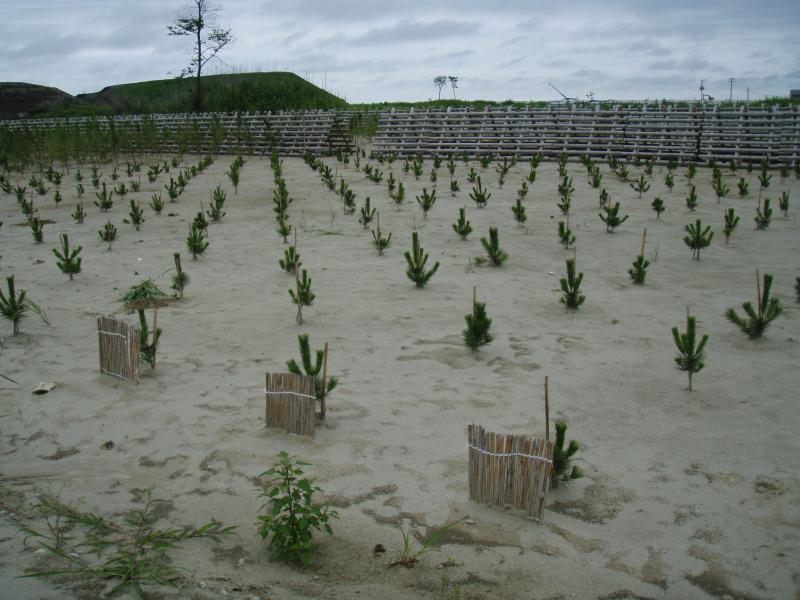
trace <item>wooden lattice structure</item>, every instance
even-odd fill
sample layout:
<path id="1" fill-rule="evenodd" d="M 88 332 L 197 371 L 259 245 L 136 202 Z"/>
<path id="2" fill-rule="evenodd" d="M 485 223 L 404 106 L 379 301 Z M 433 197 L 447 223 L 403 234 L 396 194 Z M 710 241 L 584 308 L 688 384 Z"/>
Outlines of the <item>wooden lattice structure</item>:
<path id="1" fill-rule="evenodd" d="M 774 163 L 792 163 L 800 157 L 800 111 L 797 106 L 752 108 L 746 107 L 724 108 L 716 105 L 664 106 L 654 107 L 645 104 L 636 106 L 575 106 L 565 105 L 546 107 L 488 107 L 482 110 L 467 108 L 386 111 L 381 113 L 374 143 L 376 152 L 395 152 L 401 156 L 416 155 L 427 156 L 452 154 L 456 157 L 466 154 L 472 157 L 488 153 L 501 156 L 527 157 L 538 153 L 551 158 L 564 153 L 573 158 L 584 155 L 602 159 L 612 155 L 621 158 L 638 158 L 664 162 L 674 158 L 680 162 L 705 160 L 757 162 L 767 159 Z"/>
<path id="2" fill-rule="evenodd" d="M 316 417 L 315 377 L 284 372 L 282 373 L 267 373 L 265 389 L 266 403 L 266 428 L 281 428 L 290 433 L 314 437 Z"/>
<path id="3" fill-rule="evenodd" d="M 488 432 L 478 425 L 468 425 L 469 472 L 468 477 L 470 499 L 476 502 L 524 509 L 530 517 L 541 520 L 543 516 L 545 494 L 547 490 L 552 467 L 553 443 L 548 440 L 525 435 L 511 435 Z"/>
<path id="4" fill-rule="evenodd" d="M 97 318 L 97 325 L 99 349 L 100 369 L 101 373 L 113 376 L 123 380 L 132 380 L 139 384 L 140 346 L 140 330 L 136 327 L 110 317 L 101 316 Z"/>

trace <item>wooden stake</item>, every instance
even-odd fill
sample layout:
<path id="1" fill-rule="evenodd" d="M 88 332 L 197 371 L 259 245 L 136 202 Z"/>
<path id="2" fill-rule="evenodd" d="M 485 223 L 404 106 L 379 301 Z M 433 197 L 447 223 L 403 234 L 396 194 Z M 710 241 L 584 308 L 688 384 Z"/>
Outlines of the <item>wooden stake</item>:
<path id="1" fill-rule="evenodd" d="M 544 391 L 545 389 L 545 440 L 546 444 L 549 444 L 549 384 L 549 377 L 545 375 Z"/>
<path id="2" fill-rule="evenodd" d="M 302 301 L 300 295 L 301 294 L 300 287 L 300 283 L 298 270 L 296 267 L 294 271 L 296 283 L 297 303 L 298 310 L 297 311 L 296 320 L 298 324 L 302 324 L 303 320 L 302 315 Z"/>
<path id="3" fill-rule="evenodd" d="M 473 322 L 475 321 L 476 317 L 476 311 L 477 311 L 476 307 L 477 303 L 476 290 L 476 286 L 473 287 L 472 296 L 472 310 Z"/>
<path id="4" fill-rule="evenodd" d="M 326 407 L 325 400 L 327 381 L 328 352 L 328 344 L 326 341 L 324 345 L 323 370 L 322 386 L 321 403 L 321 417 L 324 421 L 326 414 Z"/>
<path id="5" fill-rule="evenodd" d="M 152 334 L 153 341 L 152 346 L 153 344 L 153 350 L 151 363 L 151 367 L 154 369 L 156 368 L 156 357 L 157 345 L 156 341 L 157 321 L 157 307 L 154 307 L 154 318 Z"/>
<path id="6" fill-rule="evenodd" d="M 758 313 L 760 319 L 763 315 L 762 313 L 761 284 L 759 270 L 757 270 L 756 273 L 757 295 Z"/>
<path id="7" fill-rule="evenodd" d="M 645 228 L 642 235 L 641 246 L 640 252 L 640 256 L 644 256 L 645 243 L 646 241 L 647 229 Z"/>

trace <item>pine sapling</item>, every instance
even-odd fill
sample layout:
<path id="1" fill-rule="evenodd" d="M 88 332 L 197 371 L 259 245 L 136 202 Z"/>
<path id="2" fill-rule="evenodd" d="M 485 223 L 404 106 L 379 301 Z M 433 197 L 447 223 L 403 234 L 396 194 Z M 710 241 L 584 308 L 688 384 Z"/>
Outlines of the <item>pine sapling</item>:
<path id="1" fill-rule="evenodd" d="M 162 333 L 162 329 L 157 327 L 157 309 L 154 310 L 153 331 L 150 331 L 145 314 L 145 308 L 137 308 L 140 327 L 140 355 L 142 360 L 149 364 L 151 368 L 156 369 L 156 359 L 158 344 Z"/>
<path id="2" fill-rule="evenodd" d="M 649 183 L 644 175 L 642 175 L 636 180 L 630 184 L 631 188 L 638 193 L 638 197 L 641 198 L 643 193 L 648 191 L 650 187 Z"/>
<path id="3" fill-rule="evenodd" d="M 476 182 L 476 186 L 472 190 L 470 194 L 470 198 L 477 204 L 478 208 L 482 208 L 487 205 L 488 201 L 491 197 L 491 193 L 488 192 L 487 188 L 482 187 L 481 179 L 478 175 Z"/>
<path id="4" fill-rule="evenodd" d="M 283 242 L 288 244 L 288 237 L 292 231 L 292 226 L 288 222 L 288 215 L 283 215 L 281 219 L 278 222 L 278 226 L 276 230 L 283 238 Z"/>
<path id="5" fill-rule="evenodd" d="M 196 260 L 198 256 L 206 251 L 209 243 L 203 234 L 202 231 L 193 226 L 192 226 L 186 240 L 187 248 L 192 254 L 193 260 Z"/>
<path id="6" fill-rule="evenodd" d="M 409 279 L 413 281 L 418 288 L 424 287 L 436 272 L 439 267 L 439 262 L 434 263 L 433 267 L 427 271 L 425 268 L 429 256 L 419 244 L 418 234 L 415 230 L 412 234 L 412 250 L 404 252 L 404 256 L 408 266 L 406 273 Z"/>
<path id="7" fill-rule="evenodd" d="M 54 201 L 57 206 L 60 204 L 63 199 L 62 195 L 60 191 L 61 190 L 56 189 L 54 196 Z"/>
<path id="8" fill-rule="evenodd" d="M 451 196 L 455 198 L 456 195 L 460 190 L 459 184 L 457 180 L 451 178 L 450 185 Z"/>
<path id="9" fill-rule="evenodd" d="M 575 244 L 576 238 L 569 226 L 569 222 L 559 221 L 558 228 L 559 241 L 563 245 L 565 249 L 569 249 L 571 245 Z"/>
<path id="10" fill-rule="evenodd" d="M 405 197 L 405 190 L 403 182 L 399 182 L 397 191 L 394 194 L 390 193 L 390 197 L 394 200 L 395 204 L 399 206 L 404 201 Z"/>
<path id="11" fill-rule="evenodd" d="M 703 228 L 700 218 L 694 224 L 690 223 L 685 226 L 685 230 L 688 235 L 684 237 L 685 244 L 693 250 L 693 258 L 700 261 L 700 250 L 709 246 L 713 238 L 713 232 L 710 225 Z"/>
<path id="12" fill-rule="evenodd" d="M 113 204 L 113 197 L 114 191 L 108 191 L 105 181 L 102 185 L 102 192 L 98 192 L 95 194 L 97 199 L 94 204 L 99 207 L 102 212 L 108 212 L 112 208 Z"/>
<path id="13" fill-rule="evenodd" d="M 760 186 L 760 192 L 768 188 L 770 184 L 772 177 L 764 167 L 761 172 L 758 178 Z"/>
<path id="14" fill-rule="evenodd" d="M 240 164 L 236 161 L 234 161 L 226 173 L 234 187 L 235 192 L 238 196 L 238 187 L 240 180 Z"/>
<path id="15" fill-rule="evenodd" d="M 78 198 L 81 198 L 85 192 L 85 189 L 82 183 L 78 183 L 76 186 L 76 191 Z"/>
<path id="16" fill-rule="evenodd" d="M 77 256 L 81 251 L 83 247 L 79 246 L 75 249 L 70 250 L 68 238 L 67 234 L 60 234 L 61 250 L 55 248 L 51 250 L 57 259 L 57 265 L 62 272 L 68 275 L 70 280 L 73 280 L 73 275 L 81 272 L 81 258 Z"/>
<path id="17" fill-rule="evenodd" d="M 782 313 L 783 308 L 779 299 L 769 297 L 773 278 L 771 274 L 765 273 L 763 277 L 763 289 L 757 270 L 756 275 L 757 292 L 756 309 L 754 309 L 752 303 L 748 301 L 741 305 L 747 316 L 741 318 L 732 307 L 725 312 L 726 318 L 734 324 L 751 339 L 761 338 L 769 325 Z"/>
<path id="18" fill-rule="evenodd" d="M 210 207 L 207 213 L 213 222 L 219 222 L 227 214 L 223 211 L 223 207 L 226 200 L 226 194 L 219 184 L 218 184 L 212 192 L 212 199 Z"/>
<path id="19" fill-rule="evenodd" d="M 284 258 L 280 259 L 279 262 L 281 269 L 288 273 L 294 273 L 297 268 L 303 263 L 300 260 L 300 255 L 295 246 L 291 246 L 284 251 Z"/>
<path id="20" fill-rule="evenodd" d="M 779 203 L 779 208 L 783 213 L 785 218 L 788 218 L 789 202 L 789 194 L 787 191 L 783 191 L 778 201 Z"/>
<path id="21" fill-rule="evenodd" d="M 741 177 L 737 185 L 740 198 L 741 197 L 746 197 L 749 193 L 749 184 L 744 177 Z"/>
<path id="22" fill-rule="evenodd" d="M 456 223 L 452 224 L 453 229 L 462 239 L 466 239 L 469 234 L 473 231 L 469 221 L 466 220 L 465 213 L 466 208 L 459 208 L 459 218 Z"/>
<path id="23" fill-rule="evenodd" d="M 78 202 L 75 209 L 71 214 L 71 217 L 78 223 L 83 225 L 85 218 L 86 214 L 82 202 Z"/>
<path id="24" fill-rule="evenodd" d="M 734 208 L 729 208 L 724 214 L 724 227 L 723 231 L 725 238 L 725 243 L 727 244 L 732 233 L 736 228 L 740 220 L 740 216 L 736 216 Z"/>
<path id="25" fill-rule="evenodd" d="M 472 313 L 465 315 L 466 328 L 463 332 L 463 338 L 466 346 L 473 351 L 477 351 L 480 346 L 490 343 L 494 339 L 490 332 L 492 321 L 487 315 L 486 310 L 486 303 L 476 302 L 476 291 L 473 287 L 473 304 Z"/>
<path id="26" fill-rule="evenodd" d="M 164 207 L 164 203 L 162 198 L 160 192 L 152 195 L 149 204 L 152 210 L 158 215 L 160 215 Z"/>
<path id="27" fill-rule="evenodd" d="M 117 231 L 116 227 L 110 222 L 109 218 L 107 222 L 102 229 L 97 232 L 102 241 L 106 242 L 108 245 L 109 252 L 112 248 L 112 242 L 116 239 Z"/>
<path id="28" fill-rule="evenodd" d="M 770 198 L 765 198 L 763 202 L 763 208 L 760 200 L 759 203 L 756 214 L 755 219 L 757 229 L 766 229 L 770 224 L 773 211 L 770 207 Z"/>
<path id="29" fill-rule="evenodd" d="M 178 298 L 183 298 L 184 290 L 189 283 L 190 278 L 188 274 L 184 272 L 182 268 L 180 254 L 174 252 L 175 273 L 172 277 L 172 282 L 171 289 L 175 290 L 176 294 Z"/>
<path id="30" fill-rule="evenodd" d="M 657 219 L 659 219 L 661 213 L 665 211 L 665 203 L 660 197 L 656 197 L 651 204 L 652 209 L 657 213 Z"/>
<path id="31" fill-rule="evenodd" d="M 646 237 L 646 228 L 643 233 L 642 238 L 640 253 L 636 258 L 628 272 L 634 283 L 639 284 L 644 284 L 646 279 L 647 269 L 651 263 L 644 258 L 644 252 Z"/>
<path id="32" fill-rule="evenodd" d="M 334 390 L 338 384 L 338 378 L 332 376 L 328 378 L 322 378 L 327 375 L 325 367 L 327 350 L 327 343 L 324 350 L 317 350 L 315 353 L 315 362 L 312 364 L 309 336 L 305 334 L 298 336 L 300 355 L 300 361 L 299 365 L 294 359 L 289 360 L 286 364 L 288 371 L 300 375 L 307 375 L 315 378 L 315 393 L 317 400 L 324 401 L 328 394 Z"/>
<path id="33" fill-rule="evenodd" d="M 665 176 L 665 184 L 668 189 L 669 192 L 671 193 L 673 189 L 675 184 L 674 180 L 674 176 L 673 174 L 668 172 Z"/>
<path id="34" fill-rule="evenodd" d="M 302 306 L 311 306 L 315 298 L 315 294 L 312 291 L 311 286 L 312 280 L 308 275 L 306 269 L 302 269 L 302 277 L 298 276 L 297 270 L 295 270 L 295 275 L 296 285 L 295 289 L 289 289 L 288 292 L 293 302 L 298 308 L 296 320 L 299 325 L 303 323 Z"/>
<path id="35" fill-rule="evenodd" d="M 15 287 L 14 275 L 11 275 L 6 278 L 8 293 L 6 296 L 0 288 L 0 312 L 4 317 L 12 322 L 12 327 L 13 335 L 19 334 L 19 324 L 29 307 L 26 301 L 26 290 L 21 290 L 17 293 Z"/>
<path id="36" fill-rule="evenodd" d="M 602 188 L 599 194 L 599 204 L 600 208 L 602 208 L 610 203 L 610 195 L 606 188 Z"/>
<path id="37" fill-rule="evenodd" d="M 127 224 L 133 224 L 137 232 L 140 231 L 141 224 L 145 221 L 144 216 L 144 211 L 141 207 L 139 201 L 134 202 L 131 198 L 130 203 L 129 219 L 123 219 L 123 222 Z"/>
<path id="38" fill-rule="evenodd" d="M 600 218 L 606 225 L 608 233 L 613 233 L 616 227 L 617 227 L 626 221 L 629 217 L 629 215 L 619 216 L 620 203 L 618 201 L 613 207 L 609 201 L 607 204 L 602 207 L 604 212 L 599 214 Z"/>
<path id="39" fill-rule="evenodd" d="M 41 243 L 43 240 L 43 229 L 45 222 L 38 216 L 38 212 L 33 212 L 29 220 L 29 225 L 31 229 L 32 235 L 36 243 Z"/>
<path id="40" fill-rule="evenodd" d="M 693 212 L 697 206 L 698 201 L 698 197 L 695 185 L 690 184 L 689 189 L 689 194 L 686 199 L 686 205 L 689 210 Z"/>
<path id="41" fill-rule="evenodd" d="M 169 184 L 165 184 L 164 187 L 169 197 L 171 202 L 175 202 L 182 191 L 180 187 L 176 181 L 170 176 L 170 180 Z"/>
<path id="42" fill-rule="evenodd" d="M 525 222 L 527 220 L 526 209 L 522 202 L 522 200 L 519 196 L 516 200 L 515 204 L 511 206 L 511 210 L 513 214 L 515 220 L 522 226 Z"/>
<path id="43" fill-rule="evenodd" d="M 473 184 L 475 184 L 477 180 L 478 175 L 476 171 L 475 171 L 473 167 L 470 167 L 470 169 L 467 174 L 467 179 L 468 183 Z"/>
<path id="44" fill-rule="evenodd" d="M 391 231 L 388 236 L 384 238 L 380 225 L 380 216 L 377 212 L 377 224 L 376 229 L 372 230 L 373 243 L 378 251 L 378 255 L 382 257 L 384 250 L 390 246 L 391 238 Z"/>
<path id="45" fill-rule="evenodd" d="M 508 260 L 508 254 L 499 246 L 499 234 L 497 227 L 489 227 L 489 238 L 481 237 L 481 243 L 488 256 L 484 257 L 477 257 L 475 260 L 478 265 L 486 261 L 493 267 L 500 267 Z"/>
<path id="46" fill-rule="evenodd" d="M 422 210 L 424 219 L 427 219 L 427 215 L 434 205 L 436 201 L 436 191 L 435 189 L 428 193 L 427 189 L 423 187 L 422 194 L 416 197 L 417 202 Z"/>
<path id="47" fill-rule="evenodd" d="M 690 315 L 687 308 L 687 326 L 685 334 L 680 332 L 676 326 L 672 328 L 673 338 L 679 353 L 675 360 L 678 369 L 687 372 L 688 376 L 688 390 L 692 392 L 692 384 L 693 374 L 698 372 L 704 368 L 704 349 L 709 338 L 709 335 L 704 335 L 698 344 L 696 338 L 696 317 Z"/>
<path id="48" fill-rule="evenodd" d="M 576 259 L 574 255 L 572 259 L 566 259 L 566 277 L 560 278 L 560 284 L 562 292 L 561 303 L 565 304 L 567 308 L 576 309 L 585 302 L 585 296 L 580 293 L 580 288 L 584 275 L 583 273 L 576 273 Z"/>
<path id="49" fill-rule="evenodd" d="M 367 196 L 365 199 L 364 206 L 360 209 L 360 213 L 359 222 L 363 225 L 364 229 L 367 229 L 369 224 L 373 219 L 376 212 L 375 208 L 371 206 L 370 196 Z"/>
<path id="50" fill-rule="evenodd" d="M 557 488 L 560 482 L 568 482 L 583 477 L 583 472 L 578 466 L 572 465 L 572 460 L 575 455 L 580 449 L 579 443 L 572 439 L 565 449 L 567 425 L 564 421 L 555 421 L 556 437 L 553 451 L 552 468 L 550 476 L 550 485 L 553 489 Z"/>
<path id="51" fill-rule="evenodd" d="M 726 197 L 730 193 L 730 188 L 726 185 L 725 185 L 721 178 L 716 179 L 713 186 L 716 196 L 718 204 L 721 199 Z"/>
<path id="52" fill-rule="evenodd" d="M 387 185 L 388 191 L 390 196 L 395 189 L 397 182 L 396 178 L 394 177 L 393 172 L 390 171 L 389 176 L 387 179 Z"/>

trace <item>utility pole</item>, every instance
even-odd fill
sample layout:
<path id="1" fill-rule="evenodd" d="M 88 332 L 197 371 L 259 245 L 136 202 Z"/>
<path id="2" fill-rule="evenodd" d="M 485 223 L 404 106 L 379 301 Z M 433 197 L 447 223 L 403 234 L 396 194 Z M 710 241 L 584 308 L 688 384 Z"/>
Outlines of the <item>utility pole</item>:
<path id="1" fill-rule="evenodd" d="M 700 88 L 699 86 L 700 94 L 700 100 L 703 101 L 704 99 L 704 92 L 705 88 L 704 84 L 704 80 L 701 79 L 700 82 Z"/>
<path id="2" fill-rule="evenodd" d="M 729 80 L 730 86 L 730 90 L 729 101 L 732 102 L 732 96 L 733 84 L 735 80 L 735 78 L 734 77 L 730 77 Z"/>

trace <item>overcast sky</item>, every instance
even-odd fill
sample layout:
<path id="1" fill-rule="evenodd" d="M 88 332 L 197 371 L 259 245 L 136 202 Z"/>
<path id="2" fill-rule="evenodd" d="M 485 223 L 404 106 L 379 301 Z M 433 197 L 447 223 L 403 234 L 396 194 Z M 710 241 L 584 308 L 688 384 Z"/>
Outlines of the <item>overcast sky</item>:
<path id="1" fill-rule="evenodd" d="M 352 102 L 391 100 L 421 100 L 438 96 L 432 78 L 439 74 L 459 77 L 457 97 L 468 99 L 555 99 L 560 96 L 546 84 L 551 81 L 569 96 L 583 98 L 591 90 L 597 99 L 696 98 L 699 78 L 706 79 L 707 94 L 728 98 L 730 77 L 735 77 L 733 98 L 744 98 L 749 85 L 751 98 L 786 94 L 800 86 L 800 0 L 763 0 L 623 0 L 616 2 L 571 0 L 220 0 L 219 24 L 232 29 L 236 39 L 213 69 L 292 70 Z M 20 81 L 55 86 L 73 94 L 96 91 L 107 85 L 175 76 L 189 62 L 190 39 L 167 37 L 166 28 L 187 4 L 184 0 L 0 0 L 0 81 Z"/>

